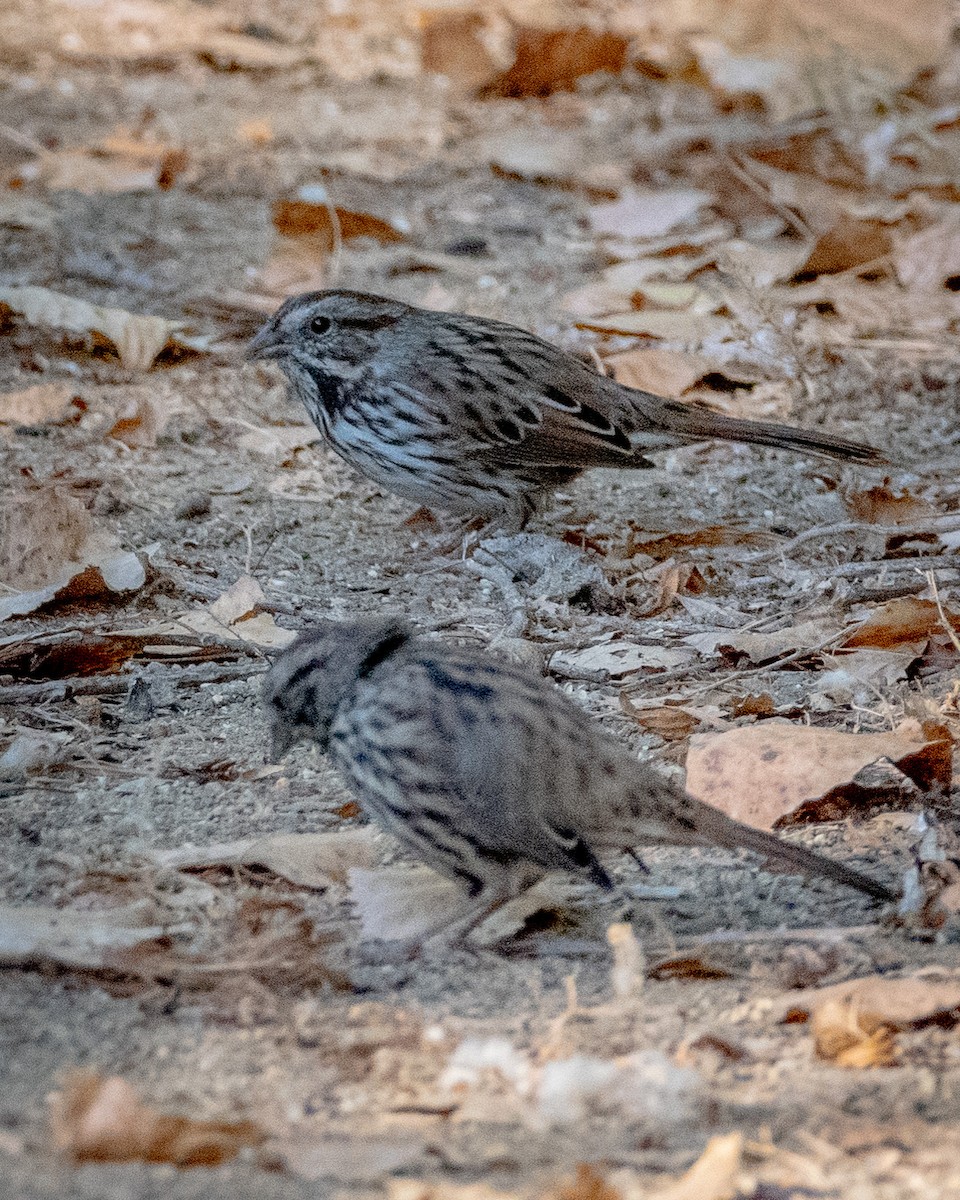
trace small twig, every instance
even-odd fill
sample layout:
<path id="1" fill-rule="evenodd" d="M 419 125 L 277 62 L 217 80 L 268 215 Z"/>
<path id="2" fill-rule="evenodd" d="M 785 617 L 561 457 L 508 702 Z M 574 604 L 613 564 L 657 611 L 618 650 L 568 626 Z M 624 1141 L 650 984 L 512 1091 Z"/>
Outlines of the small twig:
<path id="1" fill-rule="evenodd" d="M 934 572 L 930 569 L 925 575 L 936 605 L 941 622 L 950 639 L 955 650 L 960 654 L 960 640 L 946 614 L 941 601 L 938 587 Z"/>
<path id="2" fill-rule="evenodd" d="M 855 577 L 886 573 L 904 573 L 918 569 L 935 570 L 952 570 L 960 572 L 960 556 L 954 553 L 946 555 L 921 555 L 910 557 L 841 563 L 833 567 L 824 569 L 823 573 L 826 578 L 841 576 Z"/>
<path id="3" fill-rule="evenodd" d="M 866 532 L 886 536 L 925 534 L 939 532 L 954 532 L 960 530 L 960 513 L 953 513 L 941 517 L 931 518 L 921 522 L 887 526 L 854 521 L 818 526 L 809 529 L 775 548 L 744 555 L 741 561 L 751 564 L 788 556 L 794 549 L 808 541 L 827 538 L 849 533 Z"/>
<path id="4" fill-rule="evenodd" d="M 717 930 L 709 933 L 676 939 L 676 948 L 690 948 L 703 945 L 720 944 L 733 944 L 747 942 L 816 941 L 842 941 L 852 937 L 862 937 L 871 935 L 883 929 L 880 923 L 847 927 L 819 927 L 799 929 L 759 930 Z M 648 952 L 652 955 L 662 953 L 659 949 L 651 947 Z"/>
<path id="5" fill-rule="evenodd" d="M 92 676 L 7 687 L 0 690 L 0 706 L 33 704 L 55 702 L 79 696 L 98 696 L 126 694 L 134 678 L 133 674 L 124 672 L 114 676 Z M 176 684 L 188 687 L 196 687 L 209 683 L 220 683 L 245 678 L 262 670 L 262 660 L 238 663 L 226 664 L 206 664 L 196 667 L 188 666 L 169 672 Z"/>

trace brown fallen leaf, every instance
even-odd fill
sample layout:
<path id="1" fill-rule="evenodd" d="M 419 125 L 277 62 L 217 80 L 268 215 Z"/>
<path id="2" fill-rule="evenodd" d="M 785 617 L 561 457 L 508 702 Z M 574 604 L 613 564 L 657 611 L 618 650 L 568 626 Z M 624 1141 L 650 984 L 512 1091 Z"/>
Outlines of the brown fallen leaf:
<path id="1" fill-rule="evenodd" d="M 307 189 L 301 197 L 282 199 L 275 202 L 272 209 L 273 225 L 279 235 L 289 238 L 307 238 L 324 245 L 326 252 L 332 251 L 338 236 L 346 240 L 358 237 L 369 237 L 381 243 L 404 241 L 404 234 L 388 221 L 368 212 L 350 210 L 314 196 L 316 189 Z M 339 227 L 339 233 L 334 223 L 334 215 Z"/>
<path id="2" fill-rule="evenodd" d="M 856 520 L 883 525 L 893 525 L 906 522 L 915 523 L 935 514 L 937 510 L 926 501 L 913 495 L 906 489 L 896 494 L 886 482 L 882 485 L 846 494 L 845 504 L 852 517 Z"/>
<path id="3" fill-rule="evenodd" d="M 623 1200 L 622 1193 L 615 1187 L 608 1183 L 599 1169 L 590 1163 L 582 1162 L 577 1164 L 574 1176 L 561 1180 L 539 1195 L 538 1200 Z"/>
<path id="4" fill-rule="evenodd" d="M 938 793 L 949 789 L 952 773 L 952 743 L 946 727 L 907 719 L 892 733 L 858 734 L 794 725 L 780 719 L 718 733 L 694 734 L 687 759 L 687 787 L 691 794 L 749 825 L 765 829 L 812 820 L 834 820 L 852 807 L 865 804 L 875 791 L 868 768 L 882 759 L 892 764 L 922 792 Z"/>
<path id="5" fill-rule="evenodd" d="M 682 741 L 689 737 L 700 725 L 700 720 L 690 712 L 680 707 L 665 707 L 641 708 L 634 704 L 626 693 L 621 692 L 619 699 L 621 710 L 645 729 L 658 735 L 667 741 Z"/>
<path id="6" fill-rule="evenodd" d="M 498 68 L 495 54 L 491 53 L 490 36 L 493 31 L 489 14 L 480 10 L 454 9 L 427 9 L 418 14 L 420 59 L 423 70 L 444 75 L 457 87 L 467 91 L 472 91 L 491 81 L 497 74 Z M 512 46 L 506 52 L 512 53 Z"/>
<path id="7" fill-rule="evenodd" d="M 131 448 L 153 447 L 166 422 L 157 405 L 151 397 L 144 395 L 137 395 L 124 407 L 109 430 L 107 436 L 116 439 Z"/>
<path id="8" fill-rule="evenodd" d="M 711 526 L 687 532 L 675 532 L 639 539 L 634 531 L 630 533 L 622 557 L 629 559 L 638 554 L 645 554 L 657 560 L 668 559 L 681 549 L 699 547 L 710 547 L 730 545 L 768 545 L 771 540 L 769 535 L 729 526 Z"/>
<path id="9" fill-rule="evenodd" d="M 701 957 L 673 956 L 651 965 L 647 973 L 648 977 L 655 980 L 682 979 L 711 980 L 729 978 L 731 973 L 727 968 L 704 961 Z"/>
<path id="10" fill-rule="evenodd" d="M 806 260 L 799 268 L 799 273 L 811 276 L 843 272 L 884 260 L 889 254 L 893 246 L 890 227 L 881 221 L 860 219 L 842 212 L 834 226 L 821 234 Z"/>
<path id="11" fill-rule="evenodd" d="M 546 29 L 528 25 L 519 25 L 515 31 L 514 61 L 480 90 L 483 97 L 516 98 L 530 96 L 546 96 L 558 91 L 572 91 L 580 77 L 600 71 L 618 73 L 624 69 L 629 42 L 626 38 L 609 31 L 597 31 L 584 26 L 566 29 Z"/>
<path id="12" fill-rule="evenodd" d="M 893 1030 L 884 1023 L 876 1024 L 872 1014 L 858 1012 L 852 1004 L 832 1000 L 819 1007 L 813 1014 L 811 1030 L 817 1055 L 840 1066 L 856 1069 L 892 1065 L 895 1059 Z"/>
<path id="13" fill-rule="evenodd" d="M 707 356 L 662 349 L 634 349 L 604 358 L 604 365 L 618 382 L 632 388 L 649 391 L 668 398 L 678 398 L 713 368 L 713 362 Z"/>
<path id="14" fill-rule="evenodd" d="M 937 603 L 911 596 L 888 601 L 880 605 L 846 637 L 842 644 L 845 649 L 872 648 L 891 650 L 909 647 L 916 650 L 933 634 L 945 632 Z M 945 613 L 954 631 L 960 631 L 960 616 L 945 607 Z"/>
<path id="15" fill-rule="evenodd" d="M 198 633 L 212 635 L 221 639 L 235 637 L 252 645 L 269 648 L 283 648 L 291 643 L 296 635 L 293 631 L 280 628 L 270 613 L 260 610 L 267 600 L 258 582 L 249 575 L 241 575 L 219 598 L 203 608 L 196 608 L 178 617 L 176 624 L 184 629 Z"/>
<path id="16" fill-rule="evenodd" d="M 36 636 L 0 640 L 0 674 L 19 680 L 44 680 L 117 673 L 133 658 L 144 660 L 156 659 L 169 663 L 235 660 L 241 655 L 236 645 L 200 643 L 201 639 L 176 634 L 174 625 L 160 625 L 98 633 L 68 629 L 40 638 Z"/>
<path id="17" fill-rule="evenodd" d="M 139 1161 L 153 1163 L 171 1163 L 181 1167 L 214 1166 L 234 1158 L 241 1149 L 260 1145 L 266 1137 L 265 1131 L 253 1121 L 221 1122 L 166 1115 L 143 1103 L 132 1085 L 118 1077 L 104 1077 L 88 1071 L 75 1071 L 68 1074 L 60 1091 L 52 1097 L 50 1117 L 52 1140 L 56 1149 L 74 1163 Z"/>
<path id="18" fill-rule="evenodd" d="M 24 427 L 66 424 L 79 419 L 86 407 L 74 386 L 65 382 L 57 381 L 33 386 L 16 391 L 0 393 L 0 425 Z"/>

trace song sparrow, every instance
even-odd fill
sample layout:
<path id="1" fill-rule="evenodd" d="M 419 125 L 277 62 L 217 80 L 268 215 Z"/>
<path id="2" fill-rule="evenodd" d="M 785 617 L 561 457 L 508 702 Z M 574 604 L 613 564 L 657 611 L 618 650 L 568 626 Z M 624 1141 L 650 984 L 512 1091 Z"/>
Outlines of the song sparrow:
<path id="1" fill-rule="evenodd" d="M 749 442 L 875 465 L 886 461 L 878 450 L 827 433 L 733 418 L 621 385 L 547 342 L 519 328 L 494 320 L 426 310 L 374 295 L 338 290 L 305 294 L 286 300 L 252 341 L 251 356 L 276 360 L 323 436 L 346 461 L 384 487 L 421 504 L 460 514 L 499 519 L 506 528 L 521 528 L 534 510 L 537 495 L 566 483 L 590 467 L 651 468 L 647 452 L 711 438 Z"/>
<path id="2" fill-rule="evenodd" d="M 343 623 L 329 622 L 300 636 L 272 665 L 263 684 L 275 758 L 301 739 L 313 740 L 344 774 L 369 815 L 428 865 L 460 882 L 471 897 L 464 934 L 492 910 L 552 870 L 578 872 L 608 890 L 613 884 L 597 853 L 655 843 L 752 850 L 796 871 L 833 880 L 883 900 L 894 899 L 888 888 L 861 873 L 800 846 L 738 822 L 690 796 L 638 761 L 555 687 L 538 677 L 483 655 L 416 636 L 398 619 L 378 618 Z M 441 927 L 465 914 L 442 914 Z"/>

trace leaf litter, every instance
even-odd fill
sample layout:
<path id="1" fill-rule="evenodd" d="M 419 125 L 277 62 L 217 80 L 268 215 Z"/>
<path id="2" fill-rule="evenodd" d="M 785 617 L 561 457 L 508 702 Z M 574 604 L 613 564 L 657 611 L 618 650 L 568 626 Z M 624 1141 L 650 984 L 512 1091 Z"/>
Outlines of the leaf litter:
<path id="1" fill-rule="evenodd" d="M 355 958 L 356 935 L 387 940 L 457 901 L 455 888 L 391 859 L 388 842 L 336 826 L 351 810 L 319 759 L 304 757 L 284 775 L 262 768 L 255 691 L 247 679 L 204 683 L 153 717 L 129 701 L 62 692 L 0 725 L 5 790 L 16 783 L 15 906 L 49 938 L 58 921 L 75 987 L 87 979 L 148 1006 L 159 993 L 176 1044 L 183 1002 L 214 1022 L 285 1042 L 270 1067 L 293 1117 L 266 1167 L 381 1184 L 402 1199 L 532 1195 L 535 1161 L 538 1194 L 581 1200 L 650 1195 L 672 1200 L 874 1185 L 894 1196 L 922 1155 L 945 1195 L 952 1167 L 920 1132 L 895 1165 L 743 1139 L 735 1106 L 748 1093 L 772 1128 L 850 1136 L 855 1107 L 874 1122 L 934 1094 L 909 1073 L 948 1061 L 936 1039 L 954 1010 L 900 1022 L 889 1005 L 836 996 L 816 1041 L 851 1071 L 896 1062 L 897 1094 L 861 1092 L 842 1112 L 768 1021 L 783 948 L 810 945 L 816 973 L 879 979 L 891 954 L 914 966 L 948 958 L 959 867 L 945 800 L 957 727 L 953 467 L 948 410 L 955 300 L 954 126 L 943 75 L 912 76 L 941 57 L 949 29 L 942 7 L 866 20 L 857 4 L 815 10 L 663 6 L 655 21 L 639 8 L 356 6 L 241 27 L 218 6 L 59 7 L 35 27 L 3 26 L 25 62 L 42 51 L 67 86 L 110 63 L 121 95 L 138 71 L 183 82 L 192 103 L 80 121 L 55 144 L 39 126 L 5 181 L 0 226 L 32 240 L 58 229 L 67 244 L 88 218 L 69 193 L 93 193 L 110 221 L 149 198 L 148 224 L 109 240 L 104 276 L 60 278 L 59 263 L 8 277 L 0 326 L 10 353 L 0 423 L 21 479 L 56 479 L 31 544 L 5 533 L 5 603 L 55 584 L 101 535 L 112 548 L 178 544 L 179 570 L 165 575 L 138 549 L 141 584 L 112 592 L 107 576 L 19 611 L 0 652 L 3 681 L 123 678 L 148 666 L 168 678 L 213 656 L 269 654 L 313 613 L 404 609 L 431 629 L 542 663 L 597 717 L 675 771 L 689 743 L 692 784 L 700 745 L 726 747 L 710 793 L 735 812 L 756 759 L 765 822 L 836 818 L 850 805 L 937 811 L 920 825 L 844 822 L 844 833 L 905 877 L 904 940 L 780 879 L 757 903 L 752 874 L 720 870 L 709 857 L 650 858 L 650 870 L 682 881 L 654 919 L 642 908 L 628 937 L 610 932 L 613 965 L 579 943 L 576 989 L 558 955 L 571 891 L 555 878 L 496 928 L 545 955 L 477 969 L 425 960 L 413 974 Z M 828 466 L 773 469 L 736 447 L 689 448 L 664 456 L 669 487 L 587 481 L 559 497 L 548 528 L 571 528 L 568 558 L 523 540 L 488 539 L 454 572 L 423 556 L 430 538 L 401 524 L 408 513 L 310 448 L 317 434 L 272 399 L 251 403 L 227 355 L 186 368 L 178 353 L 215 344 L 223 307 L 201 334 L 186 333 L 191 277 L 166 273 L 175 259 L 204 258 L 205 204 L 243 255 L 202 285 L 236 313 L 267 312 L 292 289 L 341 283 L 515 320 L 581 351 L 589 347 L 622 381 L 740 415 L 818 423 L 923 447 L 923 477 L 897 466 L 881 485 Z M 700 1014 L 715 1022 L 754 1004 L 768 1043 L 744 1037 L 735 1079 L 696 1051 L 693 1090 L 709 1101 L 685 1130 L 637 1108 L 630 1079 L 670 1081 Z M 193 932 L 169 938 L 170 923 L 125 926 L 122 907 L 76 909 L 69 891 L 101 844 L 135 897 L 182 894 Z M 467 1092 L 425 1111 L 436 1047 L 479 1039 Z M 79 355 L 78 343 L 116 352 L 122 373 L 168 364 L 187 403 L 167 409 L 129 387 L 110 358 Z M 291 1048 L 283 1005 L 306 994 L 329 1046 L 351 1047 L 318 1066 L 301 1020 Z M 129 1108 L 155 1129 L 156 1113 L 106 1075 L 83 1083 L 94 1113 Z M 716 933 L 750 946 L 748 969 L 729 971 L 696 939 Z M 349 986 L 386 997 L 388 1019 L 332 1006 Z M 175 518 L 173 501 L 197 480 L 224 504 Z M 70 485 L 66 463 L 108 484 L 94 514 Z M 597 1153 L 581 1165 L 550 1136 L 545 1111 Z M 554 1088 L 547 1111 L 504 1083 L 525 1073 Z M 780 1081 L 789 1067 L 805 1117 L 785 1122 Z M 388 1031 L 420 1007 L 429 1022 L 411 1043 Z M 259 212 L 256 236 L 231 200 L 239 180 Z M 237 448 L 249 481 L 234 491 L 218 476 Z M 330 927 L 343 936 L 349 979 L 328 963 Z M 173 1053 L 158 1093 L 189 1094 Z M 117 1118 L 121 1154 L 152 1154 Z M 23 905 L 35 873 L 56 904 Z M 92 381 L 111 380 L 109 414 L 80 409 L 100 402 Z M 271 529 L 250 523 L 250 503 L 274 505 Z M 680 948 L 645 962 L 664 928 Z M 206 116 L 204 89 L 221 102 L 227 128 Z M 52 361 L 40 328 L 67 334 Z M 119 597 L 137 624 L 102 614 Z M 84 796 L 79 813 L 51 779 Z M 107 959 L 89 940 L 116 937 Z"/>

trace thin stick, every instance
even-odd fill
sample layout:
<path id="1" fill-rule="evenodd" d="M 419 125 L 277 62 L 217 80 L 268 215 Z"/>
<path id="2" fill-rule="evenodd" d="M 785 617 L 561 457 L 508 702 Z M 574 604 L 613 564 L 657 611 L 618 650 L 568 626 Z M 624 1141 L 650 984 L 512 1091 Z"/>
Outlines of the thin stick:
<path id="1" fill-rule="evenodd" d="M 942 604 L 934 572 L 930 570 L 925 573 L 927 581 L 933 595 L 941 622 L 951 641 L 955 650 L 960 654 L 960 640 L 946 614 Z"/>

